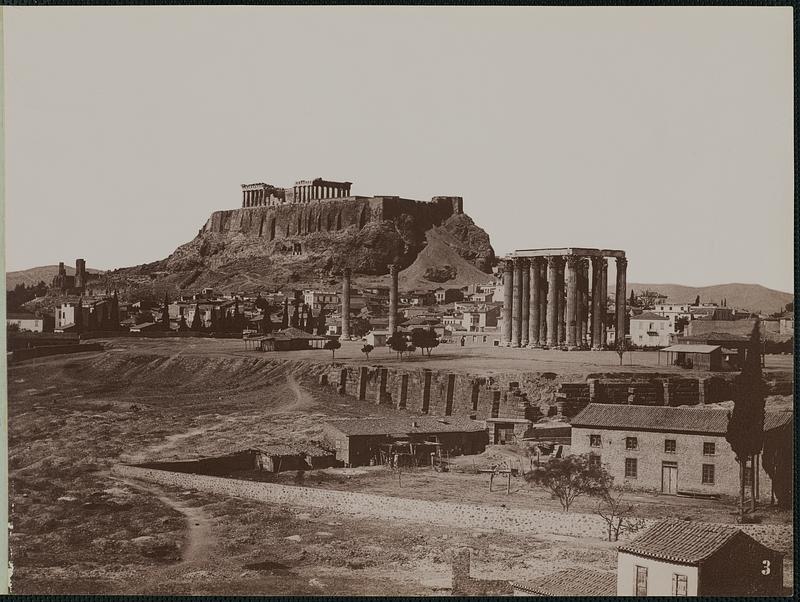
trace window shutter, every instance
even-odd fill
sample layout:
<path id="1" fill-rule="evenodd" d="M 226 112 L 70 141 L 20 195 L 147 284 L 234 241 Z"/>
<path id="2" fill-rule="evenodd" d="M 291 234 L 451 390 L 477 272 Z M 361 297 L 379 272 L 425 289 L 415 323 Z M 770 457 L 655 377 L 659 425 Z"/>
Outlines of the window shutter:
<path id="1" fill-rule="evenodd" d="M 672 595 L 677 595 L 677 575 L 673 573 L 672 578 Z"/>

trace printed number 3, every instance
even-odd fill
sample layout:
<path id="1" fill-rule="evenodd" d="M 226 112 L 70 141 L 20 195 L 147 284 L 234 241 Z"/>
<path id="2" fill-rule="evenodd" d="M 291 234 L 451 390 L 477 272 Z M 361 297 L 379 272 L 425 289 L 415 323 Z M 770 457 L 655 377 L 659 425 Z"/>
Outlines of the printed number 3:
<path id="1" fill-rule="evenodd" d="M 770 567 L 771 565 L 770 561 L 768 560 L 763 560 L 762 563 L 762 567 L 761 574 L 764 575 L 769 575 L 771 571 Z"/>

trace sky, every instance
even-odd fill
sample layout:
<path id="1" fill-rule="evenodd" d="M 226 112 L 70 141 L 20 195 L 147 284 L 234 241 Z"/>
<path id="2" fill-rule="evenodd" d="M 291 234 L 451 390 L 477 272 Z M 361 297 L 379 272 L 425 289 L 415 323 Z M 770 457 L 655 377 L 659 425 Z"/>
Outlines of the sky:
<path id="1" fill-rule="evenodd" d="M 192 7 L 4 7 L 6 264 L 8 271 L 85 258 L 89 267 L 107 269 L 156 261 L 194 237 L 212 211 L 240 206 L 242 183 L 265 182 L 285 187 L 312 177 L 352 181 L 354 195 L 396 195 L 424 200 L 437 195 L 463 195 L 465 212 L 487 231 L 498 255 L 522 248 L 577 246 L 624 249 L 628 258 L 628 281 L 699 286 L 731 282 L 757 283 L 785 291 L 793 290 L 793 134 L 792 11 L 782 7 Z"/>

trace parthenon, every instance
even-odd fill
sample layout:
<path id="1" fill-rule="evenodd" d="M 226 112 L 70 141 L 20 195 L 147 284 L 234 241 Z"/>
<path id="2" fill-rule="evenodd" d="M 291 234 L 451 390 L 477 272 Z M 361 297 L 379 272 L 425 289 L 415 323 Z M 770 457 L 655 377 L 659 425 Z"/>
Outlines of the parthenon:
<path id="1" fill-rule="evenodd" d="M 615 345 L 624 340 L 626 329 L 626 275 L 627 261 L 624 251 L 616 250 L 580 248 L 518 250 L 503 258 L 503 285 L 504 289 L 501 340 L 501 344 L 513 347 L 537 347 L 598 350 L 606 347 L 608 270 L 607 256 L 616 258 L 615 319 Z"/>
<path id="2" fill-rule="evenodd" d="M 302 204 L 314 201 L 349 197 L 352 183 L 331 181 L 320 178 L 297 181 L 293 187 L 283 188 L 264 183 L 242 184 L 242 207 L 274 206 L 285 204 Z"/>

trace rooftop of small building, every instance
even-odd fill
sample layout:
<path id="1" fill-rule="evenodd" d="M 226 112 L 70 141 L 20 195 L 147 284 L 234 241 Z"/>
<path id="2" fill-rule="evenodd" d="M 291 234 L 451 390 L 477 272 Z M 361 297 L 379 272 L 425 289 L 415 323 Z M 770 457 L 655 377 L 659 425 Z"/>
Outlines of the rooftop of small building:
<path id="1" fill-rule="evenodd" d="M 6 318 L 8 320 L 30 320 L 41 319 L 32 313 L 26 312 L 8 312 Z"/>
<path id="2" fill-rule="evenodd" d="M 630 542 L 619 547 L 619 552 L 671 562 L 693 565 L 708 559 L 737 537 L 748 538 L 756 545 L 761 545 L 735 526 L 713 523 L 708 523 L 670 519 L 655 524 L 642 535 Z"/>
<path id="3" fill-rule="evenodd" d="M 676 344 L 662 349 L 659 351 L 668 352 L 684 353 L 705 354 L 710 354 L 722 348 L 718 345 L 698 344 Z"/>
<path id="4" fill-rule="evenodd" d="M 429 434 L 455 432 L 476 432 L 485 431 L 484 422 L 462 417 L 413 416 L 415 417 L 393 417 L 371 418 L 341 419 L 332 419 L 325 422 L 347 435 Z"/>
<path id="5" fill-rule="evenodd" d="M 602 404 L 592 403 L 571 420 L 572 427 L 599 428 L 633 431 L 639 430 L 646 431 L 696 433 L 700 434 L 723 435 L 727 432 L 729 410 L 717 407 L 680 407 Z M 779 427 L 793 420 L 793 412 L 765 412 L 764 430 L 768 431 Z"/>
<path id="6" fill-rule="evenodd" d="M 521 591 L 543 596 L 616 596 L 617 577 L 615 573 L 575 567 L 522 582 L 512 582 L 512 587 Z"/>
<path id="7" fill-rule="evenodd" d="M 645 311 L 637 315 L 633 315 L 629 318 L 632 320 L 655 320 L 668 321 L 669 318 L 649 311 Z"/>

